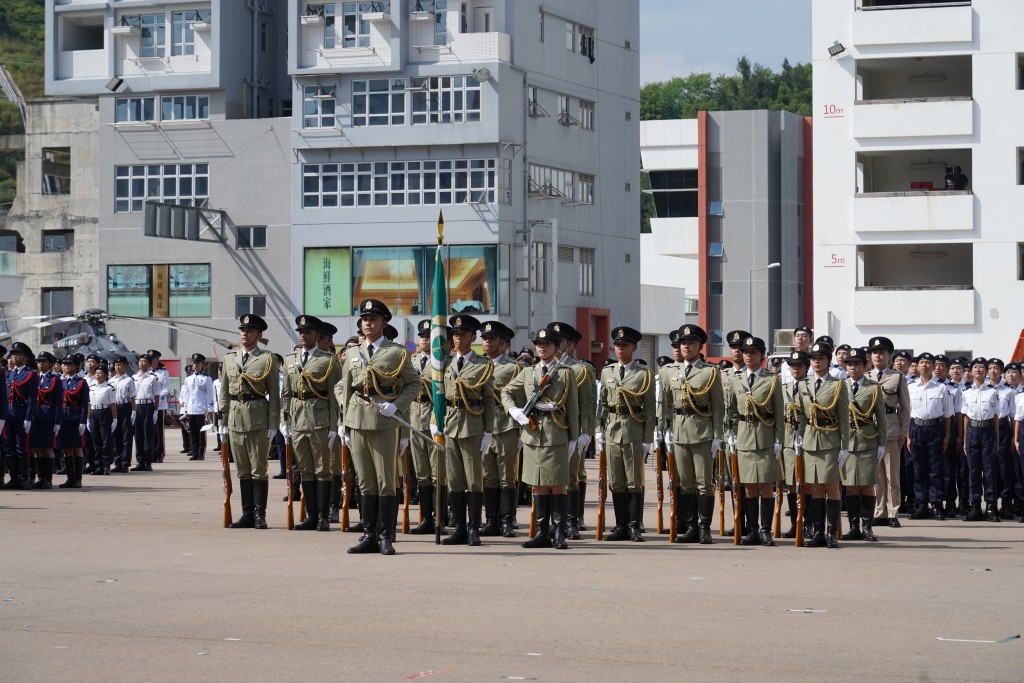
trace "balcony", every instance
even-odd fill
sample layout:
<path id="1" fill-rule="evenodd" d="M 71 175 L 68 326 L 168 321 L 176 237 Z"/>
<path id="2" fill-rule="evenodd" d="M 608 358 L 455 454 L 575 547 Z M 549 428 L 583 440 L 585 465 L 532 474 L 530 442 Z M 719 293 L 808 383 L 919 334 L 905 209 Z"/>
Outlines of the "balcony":
<path id="1" fill-rule="evenodd" d="M 105 49 L 94 50 L 60 51 L 55 80 L 78 78 L 106 78 L 108 73 L 107 53 Z"/>
<path id="2" fill-rule="evenodd" d="M 951 43 L 971 43 L 973 39 L 973 11 L 970 2 L 921 3 L 909 0 L 904 4 L 896 5 L 865 1 L 854 14 L 852 24 L 852 43 L 859 48 L 898 45 L 902 46 Z"/>
<path id="3" fill-rule="evenodd" d="M 413 36 L 414 44 L 410 51 L 410 62 L 466 62 L 471 63 L 493 61 L 510 62 L 510 34 L 493 32 L 491 33 L 477 33 L 455 34 L 447 45 L 435 45 L 428 43 L 417 43 Z"/>
<path id="4" fill-rule="evenodd" d="M 885 100 L 859 101 L 855 103 L 852 124 L 853 136 L 857 139 L 968 136 L 974 134 L 974 101 L 969 97 L 928 98 L 905 100 Z"/>
<path id="5" fill-rule="evenodd" d="M 895 193 L 902 195 L 919 192 L 929 193 L 946 190 L 962 191 L 972 189 L 970 182 L 973 171 L 972 150 L 968 148 L 952 149 L 917 149 L 863 152 L 856 153 L 856 193 L 867 195 L 888 194 Z M 956 176 L 948 172 L 957 168 L 961 168 L 962 176 Z"/>
<path id="6" fill-rule="evenodd" d="M 699 218 L 650 218 L 654 250 L 659 255 L 696 259 L 699 255 Z"/>
<path id="7" fill-rule="evenodd" d="M 911 191 L 883 193 L 859 194 L 854 197 L 853 227 L 856 232 L 922 231 L 973 231 L 975 227 L 974 216 L 974 195 L 967 191 Z"/>
<path id="8" fill-rule="evenodd" d="M 906 326 L 933 326 L 939 321 L 944 325 L 975 325 L 976 305 L 975 291 L 972 286 L 934 286 L 930 287 L 859 287 L 854 293 L 854 325 L 859 327 L 872 326 L 884 328 L 898 328 Z M 936 317 L 936 311 L 941 311 L 941 319 Z"/>

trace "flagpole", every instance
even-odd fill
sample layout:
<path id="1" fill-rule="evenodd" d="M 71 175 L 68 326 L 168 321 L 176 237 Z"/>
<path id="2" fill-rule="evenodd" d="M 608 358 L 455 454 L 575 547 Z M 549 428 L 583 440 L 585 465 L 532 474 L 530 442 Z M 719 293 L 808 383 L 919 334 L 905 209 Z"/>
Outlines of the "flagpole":
<path id="1" fill-rule="evenodd" d="M 434 438 L 440 448 L 436 449 L 437 465 L 437 476 L 435 494 L 435 545 L 441 545 L 441 531 L 446 514 L 442 504 L 446 477 L 443 430 L 446 407 L 444 392 L 444 363 L 447 353 L 447 294 L 442 253 L 444 221 L 443 211 L 439 211 L 438 221 L 437 248 L 435 259 L 434 295 L 431 326 L 431 368 L 433 417 L 438 433 Z"/>

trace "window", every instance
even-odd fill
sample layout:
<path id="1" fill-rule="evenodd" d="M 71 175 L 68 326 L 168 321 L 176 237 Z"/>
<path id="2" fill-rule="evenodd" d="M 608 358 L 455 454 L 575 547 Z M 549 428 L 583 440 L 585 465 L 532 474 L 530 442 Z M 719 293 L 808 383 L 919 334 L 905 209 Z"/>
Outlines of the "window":
<path id="1" fill-rule="evenodd" d="M 266 296 L 262 295 L 236 295 L 235 300 L 235 316 L 239 318 L 247 314 L 254 314 L 262 317 L 266 315 Z"/>
<path id="2" fill-rule="evenodd" d="M 387 11 L 387 3 L 377 2 L 344 2 L 326 4 L 325 41 L 325 48 L 344 47 L 342 48 L 365 47 L 370 46 L 370 22 L 365 19 L 363 15 L 367 13 Z M 338 28 L 336 20 L 336 4 L 341 4 L 341 45 L 337 43 Z"/>
<path id="3" fill-rule="evenodd" d="M 699 314 L 699 299 L 696 297 L 684 297 L 684 314 L 691 315 L 695 315 Z"/>
<path id="4" fill-rule="evenodd" d="M 42 236 L 42 253 L 61 253 L 70 251 L 74 242 L 74 234 L 73 230 L 54 230 L 50 231 L 43 231 Z"/>
<path id="5" fill-rule="evenodd" d="M 168 289 L 169 317 L 211 317 L 211 268 L 209 264 L 182 264 L 168 266 Z"/>
<path id="6" fill-rule="evenodd" d="M 147 317 L 151 315 L 150 302 L 152 291 L 152 267 L 148 265 L 109 265 L 107 269 L 107 311 L 112 314 L 140 317 Z"/>
<path id="7" fill-rule="evenodd" d="M 144 201 L 148 199 L 165 203 L 193 206 L 202 206 L 208 197 L 209 173 L 208 164 L 174 164 L 119 166 L 115 167 L 115 213 L 142 212 Z"/>
<path id="8" fill-rule="evenodd" d="M 308 85 L 303 87 L 303 128 L 335 128 L 336 85 Z"/>
<path id="9" fill-rule="evenodd" d="M 179 95 L 175 96 L 161 96 L 161 117 L 163 121 L 196 120 L 209 119 L 209 96 L 203 95 Z"/>
<path id="10" fill-rule="evenodd" d="M 59 147 L 55 148 L 45 148 L 41 149 L 42 173 L 42 194 L 47 195 L 66 195 L 71 193 L 71 152 L 70 147 Z"/>
<path id="11" fill-rule="evenodd" d="M 723 281 L 709 281 L 709 295 L 714 296 L 723 296 Z"/>
<path id="12" fill-rule="evenodd" d="M 122 17 L 122 25 L 135 26 L 140 29 L 140 47 L 139 56 L 143 58 L 161 58 L 165 56 L 165 14 L 149 14 L 145 15 L 126 16 Z"/>
<path id="13" fill-rule="evenodd" d="M 422 5 L 430 7 L 425 11 L 432 11 L 434 14 L 434 45 L 444 45 L 448 44 L 447 18 L 446 14 L 447 6 L 447 0 L 434 0 L 431 2 L 417 2 L 417 6 Z"/>
<path id="14" fill-rule="evenodd" d="M 481 87 L 473 78 L 466 76 L 444 76 L 446 77 L 412 78 L 410 88 L 412 95 L 412 124 L 479 122 L 481 114 Z"/>
<path id="15" fill-rule="evenodd" d="M 292 99 L 281 99 L 281 116 L 286 117 L 291 117 L 292 113 Z"/>
<path id="16" fill-rule="evenodd" d="M 580 26 L 578 28 L 580 49 L 579 52 L 584 56 L 588 58 L 592 64 L 595 60 L 595 53 L 594 48 L 595 44 L 594 37 L 594 30 L 588 27 Z"/>
<path id="17" fill-rule="evenodd" d="M 720 258 L 724 256 L 724 242 L 708 242 L 708 257 Z"/>
<path id="18" fill-rule="evenodd" d="M 567 22 L 566 27 L 565 46 L 568 51 L 572 52 L 576 52 L 577 43 L 576 24 L 572 22 Z"/>
<path id="19" fill-rule="evenodd" d="M 115 122 L 142 122 L 153 121 L 156 117 L 154 97 L 131 97 L 127 98 L 117 98 L 115 101 Z"/>
<path id="20" fill-rule="evenodd" d="M 558 95 L 558 109 L 559 117 L 561 118 L 568 114 L 569 110 L 569 97 L 565 95 Z"/>
<path id="21" fill-rule="evenodd" d="M 594 194 L 594 176 L 587 174 L 577 174 L 576 190 L 573 199 L 580 204 L 593 204 Z"/>
<path id="22" fill-rule="evenodd" d="M 266 239 L 266 226 L 237 226 L 237 249 L 261 249 L 266 248 L 267 244 Z"/>
<path id="23" fill-rule="evenodd" d="M 588 248 L 580 248 L 579 285 L 579 292 L 581 296 L 594 296 L 595 266 L 595 250 Z"/>
<path id="24" fill-rule="evenodd" d="M 580 100 L 580 125 L 583 130 L 594 131 L 594 103 L 590 101 Z"/>
<path id="25" fill-rule="evenodd" d="M 647 174 L 650 180 L 651 194 L 655 202 L 656 214 L 659 218 L 698 217 L 697 169 L 684 169 L 682 170 L 665 170 L 651 171 Z"/>
<path id="26" fill-rule="evenodd" d="M 537 117 L 541 116 L 541 112 L 538 100 L 538 90 L 536 86 L 530 86 L 528 89 L 528 115 L 531 117 Z"/>
<path id="27" fill-rule="evenodd" d="M 352 126 L 360 126 L 405 125 L 405 91 L 406 83 L 405 78 L 385 79 L 357 80 L 353 81 Z"/>
<path id="28" fill-rule="evenodd" d="M 558 198 L 583 204 L 592 204 L 594 199 L 594 176 L 536 164 L 529 164 L 529 192 L 531 196 Z"/>
<path id="29" fill-rule="evenodd" d="M 172 55 L 195 55 L 195 35 L 194 22 L 208 22 L 210 18 L 210 10 L 189 10 L 172 12 Z M 265 51 L 266 35 L 266 24 L 263 23 L 263 45 Z"/>
<path id="30" fill-rule="evenodd" d="M 507 188 L 510 161 L 490 159 L 462 159 L 458 160 L 306 164 L 303 168 L 303 208 L 365 206 L 446 205 L 466 203 L 493 203 L 499 190 Z"/>
<path id="31" fill-rule="evenodd" d="M 543 242 L 535 241 L 531 243 L 531 251 L 530 258 L 532 262 L 530 270 L 530 282 L 531 290 L 537 292 L 547 292 L 547 268 L 550 248 L 550 244 Z"/>
<path id="32" fill-rule="evenodd" d="M 73 315 L 74 288 L 41 288 L 41 314 L 45 317 L 56 317 Z M 64 336 L 68 323 L 57 323 L 40 328 L 41 337 L 40 341 L 44 344 L 50 344 Z"/>

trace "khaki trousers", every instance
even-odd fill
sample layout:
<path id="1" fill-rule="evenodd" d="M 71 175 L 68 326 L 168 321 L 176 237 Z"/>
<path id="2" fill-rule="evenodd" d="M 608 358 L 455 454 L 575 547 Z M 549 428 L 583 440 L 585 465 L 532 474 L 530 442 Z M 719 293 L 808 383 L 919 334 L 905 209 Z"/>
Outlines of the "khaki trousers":
<path id="1" fill-rule="evenodd" d="M 899 437 L 887 439 L 885 454 L 878 466 L 878 482 L 876 486 L 876 502 L 874 517 L 897 517 L 901 498 L 900 489 L 900 474 L 901 460 L 899 444 Z"/>
<path id="2" fill-rule="evenodd" d="M 239 479 L 267 480 L 268 457 L 270 445 L 266 428 L 247 432 L 233 431 L 229 432 L 229 441 Z"/>

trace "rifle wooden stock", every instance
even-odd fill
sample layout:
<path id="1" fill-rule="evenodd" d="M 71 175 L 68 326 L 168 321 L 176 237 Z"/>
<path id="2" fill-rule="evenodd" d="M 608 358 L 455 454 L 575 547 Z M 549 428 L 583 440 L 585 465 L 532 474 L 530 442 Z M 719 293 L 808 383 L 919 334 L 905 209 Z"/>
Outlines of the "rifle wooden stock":
<path id="1" fill-rule="evenodd" d="M 657 500 L 657 533 L 661 535 L 664 531 L 663 514 L 663 478 L 661 466 L 661 458 L 662 452 L 660 448 L 656 448 L 654 465 L 656 472 Z M 674 507 L 674 495 L 671 492 L 672 497 Z"/>
<path id="2" fill-rule="evenodd" d="M 340 529 L 343 533 L 349 526 L 349 515 L 351 488 L 351 480 L 349 472 L 349 450 L 347 445 L 343 441 L 341 456 L 341 465 L 343 481 L 342 488 L 342 501 L 340 521 Z"/>
<path id="3" fill-rule="evenodd" d="M 738 468 L 738 456 L 735 450 L 729 453 L 730 463 L 730 469 L 732 476 L 732 482 L 731 491 L 732 495 L 734 524 L 733 535 L 734 545 L 740 544 L 742 533 L 742 518 L 741 487 Z"/>
<path id="4" fill-rule="evenodd" d="M 402 534 L 409 534 L 409 512 L 411 492 L 411 463 L 408 445 L 403 452 L 404 468 L 405 473 L 403 490 L 404 494 L 403 509 Z"/>
<path id="5" fill-rule="evenodd" d="M 795 542 L 795 547 L 803 547 L 804 543 L 804 494 L 803 489 L 804 469 L 802 455 L 798 447 L 796 451 L 794 484 L 796 503 Z"/>
<path id="6" fill-rule="evenodd" d="M 294 489 L 293 480 L 293 460 L 290 440 L 285 440 L 286 479 L 287 493 L 287 529 L 291 531 L 294 527 L 293 496 Z"/>
<path id="7" fill-rule="evenodd" d="M 725 469 L 725 455 L 720 447 L 717 454 L 718 460 L 718 475 L 717 486 L 719 513 L 719 532 L 720 536 L 725 536 L 725 514 L 724 510 L 725 502 L 724 491 Z"/>
<path id="8" fill-rule="evenodd" d="M 774 514 L 773 519 L 773 538 L 781 538 L 781 516 L 783 495 L 784 483 L 784 465 L 783 472 L 776 485 Z"/>
<path id="9" fill-rule="evenodd" d="M 599 453 L 599 469 L 598 492 L 598 510 L 597 521 L 595 527 L 597 541 L 603 540 L 603 536 L 605 525 L 605 511 L 607 491 L 606 462 L 606 453 L 603 447 Z"/>
<path id="10" fill-rule="evenodd" d="M 537 531 L 536 506 L 536 496 L 531 492 L 531 506 L 530 513 L 529 536 L 531 539 L 536 535 Z"/>
<path id="11" fill-rule="evenodd" d="M 230 462 L 228 452 L 228 445 L 226 436 L 221 443 L 221 457 L 223 484 L 223 489 L 225 496 L 223 507 L 223 527 L 228 528 L 232 522 L 231 497 L 233 491 L 231 479 Z"/>
<path id="12" fill-rule="evenodd" d="M 677 486 L 676 479 L 676 474 L 674 457 L 669 456 L 668 461 L 669 482 L 671 503 L 670 510 L 669 533 L 669 542 L 675 542 L 677 533 L 676 518 L 677 520 L 676 509 L 677 504 L 676 495 L 676 490 Z M 659 524 L 661 522 L 659 514 Z M 659 476 L 660 474 L 660 465 L 659 467 Z"/>

